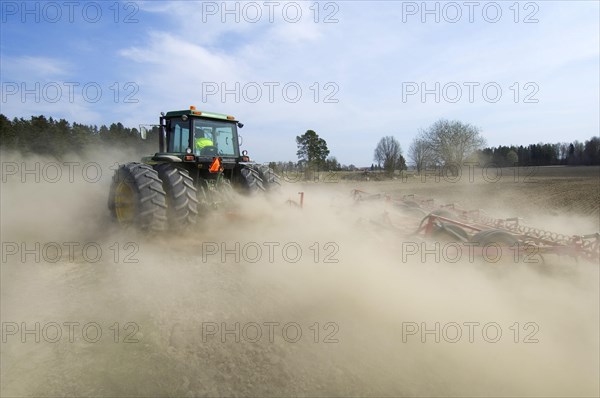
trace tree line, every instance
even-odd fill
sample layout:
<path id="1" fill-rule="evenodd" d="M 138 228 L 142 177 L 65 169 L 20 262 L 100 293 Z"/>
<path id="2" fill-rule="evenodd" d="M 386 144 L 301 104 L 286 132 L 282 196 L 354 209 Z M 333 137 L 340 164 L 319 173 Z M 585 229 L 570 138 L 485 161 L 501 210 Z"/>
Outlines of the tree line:
<path id="1" fill-rule="evenodd" d="M 95 149 L 101 146 L 130 147 L 143 153 L 155 151 L 157 147 L 156 139 L 150 137 L 146 140 L 142 140 L 137 128 L 128 128 L 119 123 L 114 123 L 109 126 L 86 125 L 77 123 L 70 123 L 64 119 L 47 118 L 43 115 L 33 116 L 28 120 L 21 118 L 15 118 L 11 121 L 4 115 L 0 113 L 0 148 L 10 150 L 18 150 L 25 154 L 34 154 L 45 155 L 60 158 L 69 153 L 79 153 Z"/>
<path id="2" fill-rule="evenodd" d="M 493 163 L 498 166 L 600 165 L 600 137 L 594 136 L 584 142 L 543 143 L 515 146 L 486 147 L 479 128 L 464 122 L 440 119 L 427 128 L 420 130 L 408 149 L 407 156 L 419 173 L 423 169 L 450 164 L 459 165 L 466 161 L 474 161 L 483 164 Z M 24 153 L 31 153 L 51 156 L 59 158 L 70 152 L 79 153 L 96 148 L 100 145 L 131 148 L 142 153 L 149 153 L 157 150 L 157 131 L 151 131 L 146 140 L 142 140 L 137 128 L 129 128 L 120 123 L 100 126 L 70 123 L 64 119 L 47 118 L 43 115 L 33 116 L 28 120 L 21 118 L 10 119 L 0 113 L 0 148 L 18 150 Z M 289 169 L 336 171 L 344 170 L 353 171 L 359 169 L 353 165 L 343 165 L 330 153 L 325 140 L 312 130 L 308 130 L 303 134 L 296 137 L 298 162 L 285 162 L 271 163 L 278 168 L 285 167 Z M 381 138 L 375 147 L 371 170 L 383 170 L 390 174 L 397 170 L 407 169 L 401 146 L 393 136 L 386 136 Z"/>
<path id="3" fill-rule="evenodd" d="M 553 144 L 545 143 L 541 143 L 524 146 L 502 146 L 485 148 L 476 152 L 480 162 L 487 163 L 493 163 L 499 166 L 512 166 L 516 164 L 520 166 L 574 165 L 600 165 L 600 137 L 594 136 L 584 142 L 580 142 L 576 140 L 570 143 L 566 142 Z"/>
<path id="4" fill-rule="evenodd" d="M 486 141 L 481 135 L 481 129 L 471 124 L 455 120 L 440 119 L 425 129 L 420 129 L 409 147 L 408 156 L 418 172 L 430 168 L 451 165 L 455 167 L 462 167 L 466 161 L 483 165 L 493 164 L 499 167 L 514 166 L 579 165 L 600 165 L 600 139 L 597 135 L 584 142 L 575 141 L 552 144 L 544 143 L 514 146 L 485 147 Z M 308 165 L 321 170 L 342 170 L 335 158 L 328 158 L 329 151 L 325 140 L 321 138 L 313 130 L 308 130 L 305 134 L 297 137 L 299 163 L 297 167 Z M 406 163 L 400 143 L 392 136 L 384 136 L 376 145 L 373 158 L 376 163 L 371 165 L 371 170 L 384 170 L 388 175 L 393 175 L 395 171 L 406 169 Z"/>

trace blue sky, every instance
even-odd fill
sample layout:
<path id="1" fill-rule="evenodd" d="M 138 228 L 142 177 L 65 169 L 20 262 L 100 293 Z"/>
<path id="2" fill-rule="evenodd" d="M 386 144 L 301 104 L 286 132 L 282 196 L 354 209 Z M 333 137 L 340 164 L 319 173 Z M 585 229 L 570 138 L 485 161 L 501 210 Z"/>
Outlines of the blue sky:
<path id="1" fill-rule="evenodd" d="M 157 122 L 159 112 L 196 106 L 200 109 L 232 114 L 244 122 L 243 145 L 257 161 L 296 160 L 295 136 L 311 128 L 327 140 L 332 154 L 343 164 L 371 165 L 375 145 L 382 136 L 394 135 L 406 151 L 420 128 L 425 128 L 440 118 L 456 119 L 479 126 L 489 146 L 582 140 L 599 134 L 600 8 L 598 1 L 476 2 L 338 2 L 220 2 L 172 1 L 38 2 L 2 1 L 0 46 L 2 91 L 1 112 L 11 118 L 42 114 L 88 124 L 106 124 L 119 121 L 130 127 Z"/>

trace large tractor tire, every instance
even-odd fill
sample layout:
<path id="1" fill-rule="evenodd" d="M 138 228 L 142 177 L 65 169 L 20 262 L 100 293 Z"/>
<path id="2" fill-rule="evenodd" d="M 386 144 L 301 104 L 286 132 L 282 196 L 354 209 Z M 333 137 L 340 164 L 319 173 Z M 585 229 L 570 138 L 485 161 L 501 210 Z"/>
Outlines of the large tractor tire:
<path id="1" fill-rule="evenodd" d="M 260 174 L 256 168 L 250 165 L 246 165 L 240 170 L 241 176 L 241 184 L 245 191 L 250 194 L 254 194 L 266 191 Z"/>
<path id="2" fill-rule="evenodd" d="M 170 163 L 165 163 L 154 166 L 154 168 L 157 172 L 159 177 L 162 181 L 162 185 L 166 195 L 168 225 L 172 229 L 178 229 L 187 227 L 196 223 L 198 212 L 198 193 L 193 181 L 187 170 L 177 167 Z"/>
<path id="3" fill-rule="evenodd" d="M 110 190 L 108 207 L 114 219 L 120 224 L 126 226 L 133 226 L 147 232 L 156 232 L 165 230 L 167 218 L 166 194 L 163 188 L 162 183 L 156 171 L 149 165 L 131 162 L 120 166 L 114 174 Z"/>
<path id="4" fill-rule="evenodd" d="M 259 165 L 257 169 L 258 169 L 259 175 L 262 179 L 264 187 L 266 191 L 274 191 L 278 190 L 281 186 L 280 177 L 269 167 L 265 165 Z"/>

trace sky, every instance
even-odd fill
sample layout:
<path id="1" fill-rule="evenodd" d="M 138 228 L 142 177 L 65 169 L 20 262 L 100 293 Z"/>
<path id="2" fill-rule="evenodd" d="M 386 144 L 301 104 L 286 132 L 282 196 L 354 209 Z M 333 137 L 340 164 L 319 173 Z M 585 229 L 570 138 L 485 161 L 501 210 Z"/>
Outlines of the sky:
<path id="1" fill-rule="evenodd" d="M 400 142 L 405 154 L 416 135 L 442 117 L 478 126 L 488 145 L 525 145 L 541 142 L 585 141 L 600 132 L 600 3 L 596 1 L 471 1 L 444 2 L 432 1 L 256 1 L 244 2 L 228 1 L 106 1 L 1 1 L 0 47 L 1 113 L 12 119 L 41 114 L 74 122 L 99 125 L 120 122 L 129 127 L 158 123 L 159 113 L 195 106 L 199 109 L 233 115 L 243 122 L 243 146 L 257 162 L 297 160 L 295 137 L 311 128 L 327 141 L 331 154 L 343 165 L 370 166 L 378 139 L 392 135 Z"/>

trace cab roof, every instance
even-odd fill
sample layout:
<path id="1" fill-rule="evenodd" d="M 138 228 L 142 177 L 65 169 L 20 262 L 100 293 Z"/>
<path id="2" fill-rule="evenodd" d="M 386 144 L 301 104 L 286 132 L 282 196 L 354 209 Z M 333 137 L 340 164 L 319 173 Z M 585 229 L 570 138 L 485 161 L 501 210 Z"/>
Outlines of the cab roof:
<path id="1" fill-rule="evenodd" d="M 186 110 L 171 111 L 167 112 L 165 116 L 166 118 L 183 116 L 184 115 L 195 117 L 202 117 L 206 118 L 224 120 L 233 122 L 237 122 L 237 119 L 234 117 L 229 115 L 212 112 L 197 110 L 194 106 L 190 106 L 190 109 Z"/>

